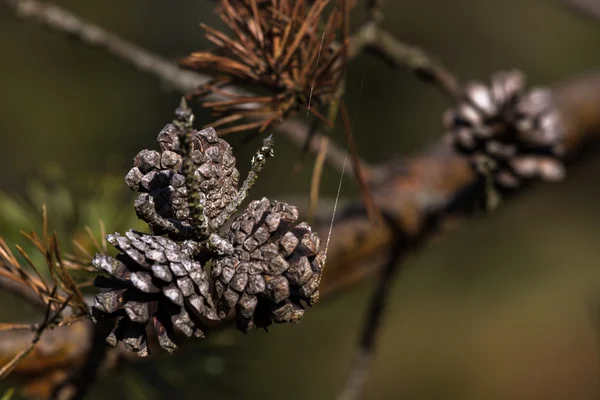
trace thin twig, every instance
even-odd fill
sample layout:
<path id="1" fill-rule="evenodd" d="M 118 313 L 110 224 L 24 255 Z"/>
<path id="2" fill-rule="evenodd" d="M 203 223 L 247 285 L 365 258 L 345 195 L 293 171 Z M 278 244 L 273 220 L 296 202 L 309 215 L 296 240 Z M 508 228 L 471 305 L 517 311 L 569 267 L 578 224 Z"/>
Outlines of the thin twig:
<path id="1" fill-rule="evenodd" d="M 24 349 L 15 355 L 16 356 L 0 369 L 0 380 L 5 379 L 23 359 L 29 355 L 36 346 L 45 330 L 56 323 L 57 320 L 61 317 L 62 313 L 68 305 L 71 299 L 70 295 L 61 305 L 59 309 L 51 316 L 52 302 L 49 302 L 46 310 L 46 314 L 44 320 L 37 328 L 29 346 Z M 55 289 L 53 293 L 57 290 Z"/>
<path id="2" fill-rule="evenodd" d="M 191 224 L 198 240 L 204 240 L 210 236 L 210 232 L 208 223 L 208 219 L 205 214 L 204 203 L 201 198 L 198 179 L 195 173 L 196 168 L 193 161 L 192 156 L 194 150 L 193 135 L 193 128 L 194 116 L 184 97 L 182 97 L 180 105 L 176 111 L 176 118 L 173 122 L 177 129 L 179 138 L 181 145 L 181 151 L 183 159 L 182 168 L 182 172 L 184 176 L 190 215 Z"/>
<path id="3" fill-rule="evenodd" d="M 117 349 L 109 349 L 106 340 L 107 335 L 111 332 L 113 326 L 111 321 L 100 321 L 94 325 L 91 339 L 90 337 L 91 344 L 86 355 L 86 362 L 81 368 L 77 368 L 69 377 L 54 387 L 51 395 L 51 399 L 62 399 L 75 400 L 84 398 L 99 375 L 104 371 L 106 364 L 107 353 Z"/>
<path id="4" fill-rule="evenodd" d="M 361 397 L 367 378 L 375 348 L 376 340 L 384 313 L 387 299 L 394 280 L 394 276 L 398 270 L 397 265 L 401 252 L 402 244 L 396 243 L 392 246 L 389 259 L 382 267 L 379 279 L 370 302 L 365 319 L 364 329 L 359 340 L 358 347 L 352 367 L 349 375 L 337 400 L 357 400 Z"/>
<path id="5" fill-rule="evenodd" d="M 5 332 L 5 331 L 22 330 L 32 330 L 33 326 L 30 324 L 9 323 L 8 323 L 0 323 L 0 331 Z"/>
<path id="6" fill-rule="evenodd" d="M 368 21 L 373 21 L 377 23 L 380 23 L 384 16 L 382 10 L 384 0 L 365 0 L 365 7 L 368 17 Z"/>
<path id="7" fill-rule="evenodd" d="M 600 20 L 600 1 L 596 0 L 558 0 L 563 4 L 568 6 L 585 15 L 586 16 L 591 17 L 597 20 Z"/>
<path id="8" fill-rule="evenodd" d="M 349 47 L 349 58 L 355 57 L 363 51 L 369 51 L 379 56 L 395 68 L 406 67 L 416 74 L 420 79 L 433 84 L 453 100 L 460 99 L 462 95 L 461 87 L 457 78 L 446 68 L 423 50 L 398 40 L 391 34 L 382 28 L 374 21 L 369 21 L 352 36 Z"/>
<path id="9" fill-rule="evenodd" d="M 369 218 L 378 223 L 382 223 L 382 216 L 375 202 L 375 200 L 367 182 L 369 178 L 365 173 L 360 166 L 360 161 L 358 157 L 358 152 L 352 131 L 352 125 L 347 106 L 342 102 L 339 110 L 343 125 L 349 149 L 350 158 L 361 195 L 363 201 Z"/>
<path id="10" fill-rule="evenodd" d="M 177 64 L 150 52 L 90 22 L 85 20 L 66 10 L 56 5 L 32 0 L 1 0 L 13 9 L 17 16 L 23 19 L 43 25 L 57 32 L 71 35 L 83 43 L 100 49 L 143 72 L 148 73 L 162 80 L 182 94 L 190 92 L 212 81 L 213 77 L 208 75 L 180 68 Z M 308 134 L 303 124 L 296 121 L 288 120 L 278 125 L 278 130 L 291 139 L 293 143 L 305 143 Z M 341 164 L 339 158 L 343 159 L 344 150 L 330 143 L 328 155 L 330 159 L 329 165 L 341 171 Z M 236 86 L 228 86 L 228 92 L 242 97 L 254 95 Z M 318 149 L 318 140 L 321 134 L 316 134 L 311 143 L 310 149 L 316 153 Z"/>
<path id="11" fill-rule="evenodd" d="M 263 140 L 263 144 L 251 161 L 251 169 L 248 174 L 236 196 L 225 208 L 222 213 L 217 216 L 213 221 L 214 225 L 220 227 L 235 214 L 244 200 L 248 195 L 250 190 L 256 182 L 260 173 L 265 166 L 268 159 L 274 156 L 273 145 L 274 147 L 274 141 L 271 135 Z"/>

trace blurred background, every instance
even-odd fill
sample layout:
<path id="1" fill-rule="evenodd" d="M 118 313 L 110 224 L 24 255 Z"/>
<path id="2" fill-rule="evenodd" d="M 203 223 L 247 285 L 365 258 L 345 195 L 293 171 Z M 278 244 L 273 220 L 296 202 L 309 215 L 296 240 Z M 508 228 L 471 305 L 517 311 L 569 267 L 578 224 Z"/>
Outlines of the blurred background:
<path id="1" fill-rule="evenodd" d="M 406 261 L 395 285 L 366 391 L 368 399 L 600 399 L 600 184 L 600 158 L 590 156 L 573 165 L 565 183 L 537 186 L 491 215 L 476 219 L 430 244 Z M 0 203 L 0 234 L 10 243 L 24 243 L 18 232 L 38 227 L 42 202 L 49 206 L 50 222 L 65 237 L 102 217 L 110 233 L 137 225 L 131 202 L 133 197 L 121 180 L 139 149 L 154 147 L 156 135 L 172 117 L 179 95 L 151 76 L 147 76 L 105 54 L 35 25 L 17 20 L 6 7 L 0 6 Z M 134 399 L 332 399 L 346 377 L 373 283 L 371 279 L 312 308 L 298 326 L 274 326 L 269 333 L 254 331 L 245 336 L 236 331 L 223 331 L 172 356 L 159 355 L 116 371 L 97 383 L 88 398 Z M 387 0 L 384 25 L 400 39 L 427 49 L 463 79 L 484 79 L 496 69 L 518 67 L 527 73 L 532 85 L 548 85 L 600 66 L 600 23 L 576 14 L 550 0 Z M 349 66 L 347 98 L 355 123 L 355 136 L 361 156 L 373 164 L 413 153 L 440 137 L 442 111 L 451 104 L 434 88 L 416 80 L 409 72 L 391 70 L 377 59 L 362 55 Z M 221 27 L 208 0 L 151 1 L 147 0 L 58 1 L 54 2 L 162 56 L 175 59 L 208 46 L 198 23 Z M 301 152 L 282 138 L 277 142 L 276 155 L 253 190 L 252 196 L 308 198 L 312 157 L 299 174 L 291 171 Z M 3 322 L 27 315 L 16 300 L 3 297 L 0 318 Z M 259 141 L 234 148 L 243 176 Z M 321 194 L 326 198 L 336 195 L 339 173 L 326 170 Z M 348 176 L 341 191 L 345 197 L 356 197 L 357 189 Z M 358 27 L 364 19 L 360 6 L 353 15 L 353 27 Z M 197 117 L 202 124 L 210 118 L 198 109 Z M 343 133 L 336 130 L 334 139 L 344 145 Z"/>

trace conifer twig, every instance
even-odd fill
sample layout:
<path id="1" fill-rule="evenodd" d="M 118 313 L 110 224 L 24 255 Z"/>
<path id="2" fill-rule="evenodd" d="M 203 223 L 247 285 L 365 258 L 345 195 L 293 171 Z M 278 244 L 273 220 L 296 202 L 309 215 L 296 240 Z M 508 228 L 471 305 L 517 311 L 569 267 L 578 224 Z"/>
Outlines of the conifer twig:
<path id="1" fill-rule="evenodd" d="M 350 372 L 341 392 L 338 397 L 338 400 L 357 400 L 361 397 L 367 378 L 376 344 L 376 340 L 385 310 L 386 302 L 396 273 L 398 269 L 398 263 L 401 252 L 401 247 L 400 243 L 396 243 L 392 246 L 389 258 L 385 264 L 381 267 L 380 275 L 365 316 L 364 328 L 360 336 L 354 360 Z"/>
<path id="2" fill-rule="evenodd" d="M 199 186 L 197 178 L 195 174 L 195 167 L 192 158 L 192 154 L 194 150 L 193 137 L 193 124 L 194 116 L 184 97 L 182 97 L 180 105 L 176 111 L 176 120 L 174 120 L 174 124 L 178 131 L 183 159 L 182 170 L 185 180 L 185 184 L 190 211 L 190 215 L 194 231 L 199 239 L 206 239 L 210 234 L 208 220 L 204 213 L 204 201 L 201 199 Z"/>
<path id="3" fill-rule="evenodd" d="M 251 168 L 237 195 L 226 207 L 221 214 L 214 219 L 215 226 L 221 226 L 230 219 L 233 214 L 237 211 L 242 203 L 248 195 L 249 191 L 256 182 L 259 174 L 266 164 L 267 159 L 274 156 L 273 146 L 274 142 L 272 134 L 263 140 L 263 143 L 251 161 Z"/>
<path id="4" fill-rule="evenodd" d="M 596 0 L 558 0 L 563 4 L 570 7 L 576 11 L 594 19 L 600 20 L 600 2 Z"/>
<path id="5" fill-rule="evenodd" d="M 365 207 L 370 218 L 379 223 L 383 223 L 381 213 L 376 204 L 375 199 L 369 187 L 369 180 L 368 171 L 362 171 L 360 160 L 358 156 L 358 152 L 352 131 L 352 124 L 347 107 L 344 102 L 342 103 L 339 110 L 343 125 L 349 149 L 350 159 L 355 175 L 356 179 Z"/>
<path id="6" fill-rule="evenodd" d="M 56 32 L 70 35 L 84 44 L 98 48 L 141 71 L 154 76 L 166 83 L 180 93 L 187 93 L 210 82 L 213 78 L 208 75 L 183 69 L 175 63 L 148 51 L 91 22 L 87 21 L 68 11 L 54 4 L 33 0 L 0 0 L 2 2 L 13 9 L 15 13 L 19 18 L 45 26 Z M 277 129 L 291 139 L 292 143 L 303 145 L 306 141 L 308 133 L 304 124 L 294 120 L 288 119 L 279 124 Z M 327 160 L 329 165 L 341 172 L 345 150 L 330 142 Z M 250 96 L 253 94 L 236 86 L 228 86 L 228 92 L 241 96 Z M 318 142 L 320 134 L 316 134 L 309 147 L 315 154 L 319 147 Z"/>
<path id="7" fill-rule="evenodd" d="M 383 17 L 382 9 L 384 0 L 365 0 L 365 7 L 367 14 L 369 20 L 379 23 Z"/>
<path id="8" fill-rule="evenodd" d="M 348 51 L 350 59 L 365 51 L 370 52 L 380 57 L 394 68 L 406 67 L 421 79 L 436 86 L 446 95 L 453 100 L 460 99 L 463 95 L 458 79 L 446 68 L 423 50 L 398 40 L 390 33 L 379 26 L 376 21 L 367 21 L 351 38 Z"/>
<path id="9" fill-rule="evenodd" d="M 40 340 L 45 330 L 50 327 L 56 324 L 59 318 L 61 318 L 63 312 L 69 304 L 72 296 L 68 296 L 56 311 L 52 313 L 52 307 L 53 303 L 52 301 L 48 303 L 44 320 L 35 330 L 34 336 L 28 346 L 16 354 L 12 360 L 11 360 L 0 369 L 0 380 L 4 379 L 13 371 L 20 361 L 21 361 L 30 354 Z M 52 291 L 55 294 L 57 287 Z"/>

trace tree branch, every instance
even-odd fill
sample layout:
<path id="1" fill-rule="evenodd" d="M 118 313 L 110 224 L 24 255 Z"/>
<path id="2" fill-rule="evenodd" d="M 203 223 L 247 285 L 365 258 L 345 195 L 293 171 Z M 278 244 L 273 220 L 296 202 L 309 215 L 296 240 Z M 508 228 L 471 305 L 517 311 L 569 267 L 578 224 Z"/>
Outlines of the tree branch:
<path id="1" fill-rule="evenodd" d="M 370 368 L 371 362 L 375 348 L 377 336 L 379 332 L 389 293 L 392 287 L 396 273 L 398 270 L 397 266 L 401 252 L 402 246 L 407 244 L 401 238 L 397 238 L 391 249 L 389 259 L 381 269 L 380 276 L 372 297 L 364 320 L 366 323 L 360 337 L 353 365 L 342 391 L 338 397 L 338 400 L 356 400 L 361 398 Z"/>
<path id="2" fill-rule="evenodd" d="M 570 7 L 576 11 L 594 19 L 600 20 L 600 2 L 596 0 L 558 0 L 562 4 Z"/>
<path id="3" fill-rule="evenodd" d="M 365 0 L 365 9 L 367 13 L 369 21 L 374 21 L 378 23 L 383 19 L 383 14 L 382 9 L 384 0 Z"/>
<path id="4" fill-rule="evenodd" d="M 461 98 L 462 92 L 458 79 L 442 65 L 421 49 L 398 40 L 391 34 L 379 26 L 376 20 L 366 22 L 351 38 L 348 52 L 349 58 L 353 58 L 365 50 L 373 53 L 381 58 L 394 68 L 406 67 L 414 73 L 419 78 L 438 87 L 444 94 L 454 100 Z"/>

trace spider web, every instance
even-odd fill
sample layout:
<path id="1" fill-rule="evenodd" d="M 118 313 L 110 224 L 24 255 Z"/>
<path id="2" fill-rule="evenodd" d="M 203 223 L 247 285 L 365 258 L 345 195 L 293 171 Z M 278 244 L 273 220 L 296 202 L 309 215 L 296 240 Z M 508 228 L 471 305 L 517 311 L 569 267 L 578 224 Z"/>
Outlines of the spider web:
<path id="1" fill-rule="evenodd" d="M 342 167 L 332 213 L 330 225 L 328 232 L 324 254 L 324 264 L 326 264 L 329 247 L 337 210 L 341 195 L 341 191 L 346 170 L 347 161 L 349 156 L 345 155 Z M 362 94 L 367 70 L 368 62 L 366 59 L 364 62 L 362 74 L 355 106 L 355 110 L 359 110 L 360 101 Z M 325 36 L 325 32 L 323 32 L 318 53 L 316 58 L 314 71 L 317 70 L 319 63 Z M 315 86 L 313 79 L 313 84 L 311 84 L 309 99 L 308 101 L 306 117 L 309 116 L 312 98 Z M 350 137 L 354 136 L 353 135 L 357 112 L 356 111 L 353 117 L 352 117 Z M 349 140 L 346 146 L 346 150 L 349 151 Z"/>

